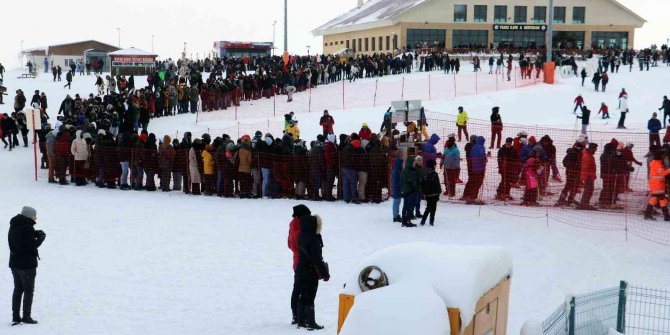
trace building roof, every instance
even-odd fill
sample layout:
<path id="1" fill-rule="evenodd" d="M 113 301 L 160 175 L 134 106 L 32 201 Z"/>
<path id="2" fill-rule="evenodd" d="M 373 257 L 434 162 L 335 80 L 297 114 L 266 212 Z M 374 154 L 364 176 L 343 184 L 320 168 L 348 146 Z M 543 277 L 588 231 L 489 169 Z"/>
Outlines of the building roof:
<path id="1" fill-rule="evenodd" d="M 64 44 L 52 45 L 48 47 L 48 55 L 83 55 L 86 50 L 95 49 L 99 49 L 103 50 L 107 52 L 112 52 L 120 49 L 120 48 L 104 43 L 97 41 L 91 40 L 77 42 Z"/>
<path id="2" fill-rule="evenodd" d="M 431 0 L 371 0 L 364 3 L 361 7 L 355 8 L 339 16 L 311 32 L 316 36 L 323 35 L 327 33 L 339 32 L 340 28 L 344 31 L 352 29 L 345 29 L 354 25 L 359 29 L 367 29 L 391 24 L 393 18 L 421 4 Z"/>
<path id="3" fill-rule="evenodd" d="M 140 49 L 132 47 L 125 49 L 119 50 L 109 53 L 110 56 L 157 56 L 156 54 Z"/>
<path id="4" fill-rule="evenodd" d="M 313 36 L 320 36 L 324 35 L 389 26 L 395 24 L 398 20 L 398 16 L 418 6 L 434 0 L 369 0 L 359 7 L 353 9 L 341 15 L 312 31 Z M 605 0 L 620 8 L 632 16 L 642 24 L 647 21 L 616 0 Z"/>

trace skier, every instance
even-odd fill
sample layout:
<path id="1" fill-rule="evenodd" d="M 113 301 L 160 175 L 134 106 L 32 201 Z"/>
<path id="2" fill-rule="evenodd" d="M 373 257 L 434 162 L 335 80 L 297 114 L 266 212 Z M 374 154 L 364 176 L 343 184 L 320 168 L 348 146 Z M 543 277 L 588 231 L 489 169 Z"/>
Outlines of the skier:
<path id="1" fill-rule="evenodd" d="M 660 135 L 659 133 L 662 128 L 660 120 L 658 120 L 656 111 L 652 114 L 652 118 L 648 121 L 649 139 L 649 145 L 650 147 L 654 145 L 661 146 Z"/>
<path id="2" fill-rule="evenodd" d="M 592 82 L 595 86 L 595 91 L 598 92 L 599 92 L 600 85 L 601 79 L 602 78 L 600 73 L 599 72 L 595 72 L 593 77 Z"/>
<path id="3" fill-rule="evenodd" d="M 8 237 L 8 241 L 10 252 L 10 266 L 14 281 L 14 289 L 12 299 L 12 325 L 16 325 L 20 323 L 33 324 L 37 324 L 37 321 L 31 318 L 34 287 L 39 256 L 38 249 L 45 240 L 46 235 L 43 231 L 33 229 L 37 219 L 37 214 L 35 209 L 28 206 L 24 206 L 20 214 L 11 219 Z M 21 303 L 23 300 L 23 317 L 21 317 Z"/>
<path id="4" fill-rule="evenodd" d="M 328 110 L 324 110 L 323 115 L 320 119 L 320 124 L 322 128 L 323 132 L 323 136 L 326 137 L 330 134 L 331 134 L 335 133 L 333 128 L 335 123 L 333 117 L 329 114 Z"/>
<path id="5" fill-rule="evenodd" d="M 666 127 L 666 121 L 670 116 L 670 101 L 667 96 L 664 96 L 663 99 L 662 106 L 658 109 L 659 111 L 663 110 L 663 127 Z"/>
<path id="6" fill-rule="evenodd" d="M 66 75 L 66 78 L 67 84 L 63 86 L 65 87 L 63 88 L 68 87 L 68 89 L 71 89 L 71 84 L 73 77 L 72 79 L 73 73 L 69 71 L 68 72 Z"/>
<path id="7" fill-rule="evenodd" d="M 602 104 L 601 102 L 601 106 L 599 110 L 598 115 L 602 113 L 603 114 L 602 119 L 608 119 L 610 118 L 609 113 L 609 109 L 607 105 L 603 102 Z"/>
<path id="8" fill-rule="evenodd" d="M 591 111 L 586 107 L 588 106 L 582 106 L 581 109 L 582 114 L 576 116 L 577 118 L 582 120 L 582 125 L 581 134 L 587 135 L 587 131 L 590 121 L 590 117 Z"/>
<path id="9" fill-rule="evenodd" d="M 581 83 L 582 87 L 584 87 L 585 80 L 587 77 L 587 75 L 586 68 L 582 68 L 581 73 L 582 82 Z"/>
<path id="10" fill-rule="evenodd" d="M 462 106 L 461 105 L 458 109 L 459 114 L 458 114 L 456 123 L 458 131 L 458 142 L 461 142 L 462 138 L 462 134 L 464 133 L 466 138 L 469 138 L 469 136 L 467 128 L 467 123 L 469 119 L 467 112 L 466 112 Z"/>
<path id="11" fill-rule="evenodd" d="M 606 87 L 609 81 L 609 77 L 607 73 L 608 72 L 604 72 L 601 76 L 602 88 L 602 92 L 604 92 L 606 91 Z"/>
<path id="12" fill-rule="evenodd" d="M 575 105 L 573 112 L 574 113 L 584 105 L 584 98 L 581 96 L 583 95 L 578 95 L 578 97 L 576 97 L 574 101 Z"/>
<path id="13" fill-rule="evenodd" d="M 627 112 L 629 112 L 628 103 L 628 95 L 626 95 L 624 90 L 620 96 L 619 101 L 619 109 L 621 114 L 620 119 L 618 123 L 617 129 L 626 129 L 625 125 L 625 121 Z"/>

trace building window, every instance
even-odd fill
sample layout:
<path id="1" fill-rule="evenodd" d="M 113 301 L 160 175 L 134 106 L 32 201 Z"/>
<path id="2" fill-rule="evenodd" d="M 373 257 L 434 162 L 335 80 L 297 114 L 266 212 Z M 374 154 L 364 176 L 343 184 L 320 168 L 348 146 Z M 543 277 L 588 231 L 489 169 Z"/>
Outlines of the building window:
<path id="1" fill-rule="evenodd" d="M 487 22 L 487 5 L 475 5 L 474 8 L 474 22 Z"/>
<path id="2" fill-rule="evenodd" d="M 547 7 L 545 6 L 535 6 L 534 9 L 534 16 L 532 22 L 538 24 L 542 24 L 546 23 L 547 11 Z"/>
<path id="3" fill-rule="evenodd" d="M 501 5 L 498 5 L 494 6 L 494 22 L 499 23 L 506 23 L 507 21 L 507 6 Z"/>
<path id="4" fill-rule="evenodd" d="M 605 32 L 594 31 L 592 34 L 592 49 L 606 49 L 611 48 L 628 49 L 628 32 Z"/>
<path id="5" fill-rule="evenodd" d="M 553 19 L 554 23 L 560 24 L 564 24 L 565 23 L 566 11 L 566 7 L 554 7 L 554 17 Z"/>
<path id="6" fill-rule="evenodd" d="M 396 51 L 394 50 L 398 49 L 398 36 L 394 34 L 393 37 L 393 50 Z"/>
<path id="7" fill-rule="evenodd" d="M 358 41 L 357 50 L 359 50 L 359 52 L 363 52 L 363 49 L 362 38 L 359 38 Z"/>
<path id="8" fill-rule="evenodd" d="M 514 9 L 514 22 L 517 23 L 526 23 L 527 19 L 527 7 L 525 6 L 515 6 Z"/>
<path id="9" fill-rule="evenodd" d="M 585 22 L 585 7 L 573 7 L 573 24 L 584 24 Z"/>
<path id="10" fill-rule="evenodd" d="M 379 51 L 383 51 L 384 50 L 383 45 L 383 39 L 380 35 L 378 38 Z"/>
<path id="11" fill-rule="evenodd" d="M 349 49 L 350 47 L 350 42 L 348 39 L 346 42 L 346 48 Z"/>
<path id="12" fill-rule="evenodd" d="M 467 5 L 454 5 L 454 22 L 466 22 L 467 20 Z"/>
<path id="13" fill-rule="evenodd" d="M 352 48 L 354 53 L 356 53 L 358 50 L 356 42 L 356 39 L 352 39 Z"/>
<path id="14" fill-rule="evenodd" d="M 436 47 L 439 48 L 445 48 L 446 29 L 407 29 L 407 49 L 416 49 Z"/>
<path id="15" fill-rule="evenodd" d="M 580 50 L 584 48 L 584 43 L 585 31 L 554 31 L 552 41 L 553 39 L 553 47 L 557 49 L 580 49 Z"/>
<path id="16" fill-rule="evenodd" d="M 328 46 L 328 43 L 326 42 L 325 41 L 324 46 Z"/>
<path id="17" fill-rule="evenodd" d="M 390 50 L 390 36 L 386 36 L 386 49 L 387 51 Z"/>
<path id="18" fill-rule="evenodd" d="M 371 39 L 371 51 L 376 51 L 376 39 L 377 38 L 373 37 Z"/>
<path id="19" fill-rule="evenodd" d="M 494 42 L 499 49 L 513 48 L 532 49 L 540 49 L 545 47 L 545 43 L 546 31 L 535 31 L 513 30 L 494 30 Z"/>
<path id="20" fill-rule="evenodd" d="M 335 41 L 335 45 L 338 45 L 338 41 Z"/>
<path id="21" fill-rule="evenodd" d="M 364 39 L 365 47 L 365 51 L 368 52 L 369 50 L 369 39 L 367 38 Z"/>
<path id="22" fill-rule="evenodd" d="M 488 30 L 454 30 L 453 33 L 452 44 L 452 48 L 466 48 L 471 49 L 486 48 L 488 43 Z"/>

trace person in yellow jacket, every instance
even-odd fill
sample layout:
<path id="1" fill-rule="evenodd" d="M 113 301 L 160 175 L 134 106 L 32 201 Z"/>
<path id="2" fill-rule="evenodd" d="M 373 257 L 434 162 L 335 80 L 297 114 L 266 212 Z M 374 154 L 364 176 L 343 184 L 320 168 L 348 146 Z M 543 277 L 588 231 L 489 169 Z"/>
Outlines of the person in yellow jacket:
<path id="1" fill-rule="evenodd" d="M 458 114 L 456 123 L 458 130 L 458 142 L 461 142 L 462 138 L 462 133 L 464 133 L 466 139 L 469 139 L 469 136 L 467 128 L 467 123 L 469 119 L 468 115 L 466 111 L 465 112 L 462 106 L 458 108 L 459 114 Z"/>
<path id="2" fill-rule="evenodd" d="M 665 194 L 666 190 L 665 177 L 670 174 L 670 170 L 664 166 L 663 159 L 663 155 L 662 151 L 658 150 L 653 153 L 653 159 L 649 164 L 649 201 L 644 216 L 645 220 L 654 220 L 652 214 L 654 205 L 660 205 L 665 221 L 670 221 L 670 215 L 668 211 L 668 199 Z"/>
<path id="3" fill-rule="evenodd" d="M 213 195 L 214 193 L 216 181 L 215 174 L 215 164 L 213 154 L 214 149 L 212 145 L 207 145 L 201 154 L 203 161 L 204 182 L 202 187 L 204 195 Z"/>
<path id="4" fill-rule="evenodd" d="M 289 134 L 291 134 L 294 140 L 299 139 L 300 137 L 300 131 L 297 124 L 299 122 L 296 120 L 290 120 L 286 129 L 286 133 Z"/>

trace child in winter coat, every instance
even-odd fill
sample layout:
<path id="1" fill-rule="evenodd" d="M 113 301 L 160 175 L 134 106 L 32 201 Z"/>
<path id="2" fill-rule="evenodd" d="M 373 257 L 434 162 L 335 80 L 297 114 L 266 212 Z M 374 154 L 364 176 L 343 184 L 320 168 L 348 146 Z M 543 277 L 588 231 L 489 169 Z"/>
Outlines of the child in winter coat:
<path id="1" fill-rule="evenodd" d="M 539 175 L 542 173 L 543 167 L 540 163 L 539 158 L 531 157 L 526 162 L 524 174 L 525 175 L 526 185 L 525 191 L 523 197 L 523 201 L 522 205 L 527 206 L 538 206 L 537 200 L 538 200 Z M 541 148 L 539 145 L 534 148 L 534 152 L 535 156 L 541 155 Z"/>
<path id="2" fill-rule="evenodd" d="M 215 187 L 215 165 L 213 155 L 214 150 L 212 144 L 206 146 L 201 155 L 203 160 L 204 183 L 203 184 L 203 193 L 208 196 L 214 195 Z"/>
<path id="3" fill-rule="evenodd" d="M 609 115 L 608 106 L 603 102 L 601 105 L 600 109 L 598 113 L 599 114 L 603 113 L 602 119 L 609 119 L 610 117 Z"/>

